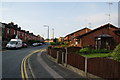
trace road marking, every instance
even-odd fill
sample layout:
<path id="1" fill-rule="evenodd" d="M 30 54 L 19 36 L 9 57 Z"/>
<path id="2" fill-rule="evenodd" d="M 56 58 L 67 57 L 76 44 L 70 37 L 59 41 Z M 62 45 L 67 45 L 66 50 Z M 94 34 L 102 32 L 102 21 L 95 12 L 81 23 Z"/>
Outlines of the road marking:
<path id="1" fill-rule="evenodd" d="M 23 80 L 27 80 L 28 78 L 28 76 L 26 68 L 26 61 L 32 54 L 42 51 L 46 50 L 44 48 L 43 50 L 41 49 L 33 51 L 32 52 L 23 58 L 21 65 L 21 76 Z"/>
<path id="2" fill-rule="evenodd" d="M 27 72 L 26 69 L 26 62 L 27 56 L 24 61 L 24 67 L 23 65 L 24 69 L 24 70 L 26 78 L 28 78 Z"/>
<path id="3" fill-rule="evenodd" d="M 32 76 L 34 80 L 36 78 L 33 72 L 31 67 L 30 62 L 30 60 L 29 62 L 30 58 L 28 58 L 28 66 L 32 75 Z"/>
<path id="4" fill-rule="evenodd" d="M 23 80 L 24 80 L 24 76 L 23 69 L 23 64 L 24 60 L 23 58 L 21 65 L 21 75 Z"/>

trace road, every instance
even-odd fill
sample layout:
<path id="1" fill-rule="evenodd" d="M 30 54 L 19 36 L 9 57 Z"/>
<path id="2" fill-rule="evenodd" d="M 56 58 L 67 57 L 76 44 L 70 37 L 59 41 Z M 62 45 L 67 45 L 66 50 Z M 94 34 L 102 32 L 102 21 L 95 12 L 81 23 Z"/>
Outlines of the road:
<path id="1" fill-rule="evenodd" d="M 31 52 L 35 50 L 40 49 L 47 46 L 44 46 L 46 45 L 42 46 L 32 47 L 25 48 L 14 50 L 7 50 L 2 52 L 2 78 L 21 78 L 20 66 L 23 58 Z"/>

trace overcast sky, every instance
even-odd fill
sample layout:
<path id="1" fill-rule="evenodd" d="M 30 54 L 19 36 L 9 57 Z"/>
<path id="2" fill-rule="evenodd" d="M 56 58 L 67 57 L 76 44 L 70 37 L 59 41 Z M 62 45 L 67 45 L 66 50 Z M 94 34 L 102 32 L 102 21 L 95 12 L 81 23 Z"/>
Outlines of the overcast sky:
<path id="1" fill-rule="evenodd" d="M 0 8 L 0 12 L 2 12 L 2 18 L 0 15 L 0 21 L 5 23 L 14 22 L 14 23 L 19 25 L 22 29 L 27 30 L 34 33 L 35 35 L 39 34 L 42 36 L 47 37 L 47 28 L 43 27 L 43 25 L 48 25 L 50 28 L 50 37 L 52 37 L 52 28 L 54 28 L 55 32 L 55 37 L 63 37 L 68 34 L 75 31 L 83 28 L 86 27 L 93 29 L 105 24 L 109 22 L 108 18 L 109 8 L 108 2 L 7 2 L 7 0 L 6 0 L 2 2 L 2 7 Z M 113 5 L 111 5 L 111 23 L 116 26 L 118 26 L 118 2 L 113 2 Z M 91 26 L 88 24 L 91 23 Z"/>

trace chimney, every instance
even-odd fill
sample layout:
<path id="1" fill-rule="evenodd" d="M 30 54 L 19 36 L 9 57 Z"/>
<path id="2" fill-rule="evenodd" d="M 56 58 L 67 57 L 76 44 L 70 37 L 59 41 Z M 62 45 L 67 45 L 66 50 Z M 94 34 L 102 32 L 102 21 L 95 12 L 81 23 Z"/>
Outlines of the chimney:
<path id="1" fill-rule="evenodd" d="M 88 31 L 87 26 L 86 28 L 86 34 Z"/>

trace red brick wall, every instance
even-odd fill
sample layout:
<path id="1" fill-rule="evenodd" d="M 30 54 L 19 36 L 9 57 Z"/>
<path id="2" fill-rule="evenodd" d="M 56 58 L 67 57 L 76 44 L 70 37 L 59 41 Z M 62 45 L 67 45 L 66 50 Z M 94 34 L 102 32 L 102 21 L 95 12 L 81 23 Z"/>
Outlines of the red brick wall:
<path id="1" fill-rule="evenodd" d="M 5 28 L 5 32 L 2 33 L 5 34 L 6 38 L 8 37 L 7 30 L 7 28 Z"/>
<path id="2" fill-rule="evenodd" d="M 17 31 L 18 38 L 22 39 L 23 42 L 26 42 L 25 38 L 26 34 L 25 32 L 21 31 Z M 23 37 L 22 35 L 23 33 Z M 19 34 L 18 35 L 18 33 L 19 33 Z"/>
<path id="3" fill-rule="evenodd" d="M 74 33 L 74 34 L 69 37 L 69 40 L 71 40 L 70 44 L 73 45 L 75 45 L 75 41 L 76 42 L 73 38 L 81 35 L 90 31 L 92 31 L 90 29 L 86 28 L 84 29 L 83 29 Z"/>
<path id="4" fill-rule="evenodd" d="M 12 28 L 10 28 L 10 36 L 11 38 L 14 34 L 14 29 Z"/>
<path id="5" fill-rule="evenodd" d="M 79 36 L 87 32 L 91 31 L 91 30 L 87 28 L 85 29 L 84 29 L 80 31 L 74 33 L 75 36 Z"/>
<path id="6" fill-rule="evenodd" d="M 81 46 L 79 47 L 84 46 L 92 45 L 94 48 L 95 41 L 95 37 L 96 37 L 101 34 L 106 34 L 110 35 L 114 38 L 115 44 L 112 46 L 116 46 L 119 42 L 120 44 L 120 37 L 116 35 L 113 31 L 117 29 L 113 28 L 109 28 L 111 29 L 109 31 L 108 27 L 103 27 L 105 28 L 101 28 L 101 29 L 88 34 L 87 35 L 82 37 L 81 40 Z"/>
<path id="7" fill-rule="evenodd" d="M 72 34 L 67 35 L 64 39 L 65 40 L 72 40 L 72 38 L 79 36 L 87 32 L 92 31 L 90 29 L 86 28 L 75 32 Z"/>

